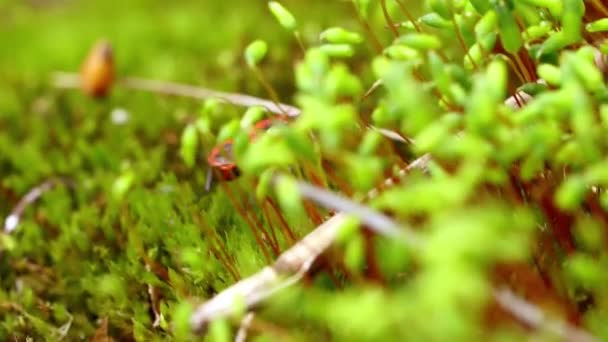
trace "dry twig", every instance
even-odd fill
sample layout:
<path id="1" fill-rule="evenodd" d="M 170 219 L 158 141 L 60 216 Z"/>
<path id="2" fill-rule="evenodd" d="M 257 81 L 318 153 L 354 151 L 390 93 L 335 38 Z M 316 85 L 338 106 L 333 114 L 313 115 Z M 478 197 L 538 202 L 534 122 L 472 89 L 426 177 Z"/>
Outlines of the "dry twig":
<path id="1" fill-rule="evenodd" d="M 292 285 L 303 277 L 317 258 L 321 254 L 334 243 L 338 232 L 348 215 L 356 216 L 370 229 L 379 234 L 399 241 L 410 247 L 423 248 L 424 241 L 416 232 L 404 229 L 404 227 L 386 215 L 322 189 L 302 182 L 297 182 L 298 189 L 303 197 L 331 209 L 342 211 L 308 234 L 303 240 L 281 255 L 273 266 L 268 266 L 253 276 L 245 279 L 230 287 L 207 302 L 198 307 L 191 320 L 193 329 L 200 330 L 213 319 L 228 317 L 234 314 L 235 303 L 244 303 L 246 309 L 250 310 L 280 290 Z M 567 341 L 594 342 L 599 340 L 587 332 L 560 320 L 548 319 L 541 308 L 516 295 L 510 289 L 493 289 L 492 295 L 503 310 L 510 313 L 521 322 L 537 329 L 544 329 Z M 404 174 L 413 167 L 424 168 L 431 157 L 426 155 L 411 165 L 409 170 L 404 170 Z"/>
<path id="2" fill-rule="evenodd" d="M 31 205 L 35 202 L 45 193 L 51 190 L 57 185 L 63 184 L 72 185 L 70 180 L 63 178 L 51 178 L 36 186 L 28 191 L 11 211 L 9 215 L 5 218 L 3 230 L 7 234 L 12 233 L 19 225 L 22 216 L 27 207 Z"/>

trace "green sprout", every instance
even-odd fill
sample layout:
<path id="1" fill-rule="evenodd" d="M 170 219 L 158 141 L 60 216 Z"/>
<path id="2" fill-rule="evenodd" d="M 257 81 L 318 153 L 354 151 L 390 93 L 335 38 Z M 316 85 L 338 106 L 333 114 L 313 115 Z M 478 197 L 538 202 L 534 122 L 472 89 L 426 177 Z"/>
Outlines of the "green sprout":
<path id="1" fill-rule="evenodd" d="M 267 44 L 261 40 L 256 40 L 247 46 L 245 53 L 245 59 L 250 68 L 255 68 L 267 54 L 268 48 Z"/>

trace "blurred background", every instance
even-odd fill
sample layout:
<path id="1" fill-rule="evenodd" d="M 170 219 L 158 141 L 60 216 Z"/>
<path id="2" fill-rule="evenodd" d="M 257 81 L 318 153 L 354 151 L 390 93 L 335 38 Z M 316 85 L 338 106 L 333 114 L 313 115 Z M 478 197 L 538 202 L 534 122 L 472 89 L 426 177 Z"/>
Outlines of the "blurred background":
<path id="1" fill-rule="evenodd" d="M 113 48 L 117 77 L 131 76 L 170 81 L 266 97 L 266 93 L 258 80 L 246 66 L 243 55 L 244 48 L 253 40 L 262 39 L 268 42 L 269 52 L 261 66 L 263 74 L 277 90 L 282 101 L 293 102 L 293 66 L 303 56 L 293 36 L 279 25 L 268 10 L 266 1 L 183 0 L 179 1 L 143 0 L 114 1 L 100 0 L 81 1 L 61 0 L 0 0 L 0 156 L 0 174 L 3 186 L 21 194 L 45 176 L 56 174 L 80 174 L 87 162 L 90 169 L 103 169 L 114 173 L 120 169 L 121 161 L 141 158 L 141 153 L 152 153 L 154 146 L 175 150 L 176 137 L 188 120 L 200 110 L 201 101 L 185 98 L 169 97 L 115 87 L 108 98 L 102 101 L 90 99 L 77 90 L 56 89 L 52 84 L 53 74 L 58 71 L 78 72 L 92 45 L 102 38 L 108 40 Z M 344 1 L 292 1 L 282 2 L 298 19 L 303 40 L 312 44 L 318 42 L 318 35 L 326 27 L 339 25 L 354 29 L 359 27 L 351 3 Z M 109 122 L 110 113 L 118 107 L 129 112 L 129 122 L 119 128 Z M 11 203 L 4 200 L 0 207 L 5 212 Z"/>
<path id="2" fill-rule="evenodd" d="M 257 38 L 265 39 L 271 48 L 266 64 L 274 69 L 264 71 L 270 79 L 286 86 L 290 84 L 293 60 L 290 51 L 298 52 L 291 35 L 279 26 L 269 12 L 265 1 L 223 1 L 219 0 L 181 1 L 140 0 L 118 1 L 95 0 L 85 1 L 55 0 L 0 0 L 0 75 L 5 81 L 38 83 L 47 80 L 48 73 L 58 70 L 77 70 L 91 45 L 100 38 L 108 39 L 114 47 L 118 74 L 171 80 L 201 84 L 228 89 L 257 87 L 246 83 L 246 79 L 256 79 L 243 75 L 244 65 L 242 53 L 245 45 Z M 326 26 L 339 24 L 356 27 L 351 4 L 344 1 L 283 1 L 299 20 L 304 40 L 316 41 L 318 33 Z"/>

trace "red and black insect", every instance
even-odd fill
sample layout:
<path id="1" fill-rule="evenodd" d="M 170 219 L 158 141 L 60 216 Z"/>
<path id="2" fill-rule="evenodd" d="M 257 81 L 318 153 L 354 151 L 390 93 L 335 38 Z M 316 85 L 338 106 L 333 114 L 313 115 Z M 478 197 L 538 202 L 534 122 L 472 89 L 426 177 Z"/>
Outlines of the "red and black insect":
<path id="1" fill-rule="evenodd" d="M 238 177 L 240 173 L 236 164 L 232 159 L 233 157 L 232 149 L 233 145 L 233 140 L 229 139 L 218 145 L 214 147 L 208 157 L 208 162 L 211 167 L 219 172 L 223 180 L 232 180 Z"/>
<path id="2" fill-rule="evenodd" d="M 241 174 L 236 164 L 233 160 L 233 139 L 229 139 L 214 147 L 208 157 L 208 162 L 212 169 L 216 170 L 219 175 L 221 176 L 223 181 L 228 181 L 236 179 Z M 276 117 L 262 120 L 256 123 L 249 134 L 250 141 L 252 141 L 260 132 L 265 131 L 280 122 L 286 122 L 285 118 L 278 116 Z M 208 188 L 210 185 L 210 179 L 208 182 Z"/>

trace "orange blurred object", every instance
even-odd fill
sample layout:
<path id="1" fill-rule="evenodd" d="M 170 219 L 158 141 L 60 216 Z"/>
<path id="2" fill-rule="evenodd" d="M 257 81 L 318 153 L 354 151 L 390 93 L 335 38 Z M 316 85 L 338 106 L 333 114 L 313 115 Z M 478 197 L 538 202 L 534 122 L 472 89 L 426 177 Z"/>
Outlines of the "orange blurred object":
<path id="1" fill-rule="evenodd" d="M 95 97 L 103 97 L 107 95 L 112 85 L 114 78 L 114 65 L 113 52 L 110 44 L 106 41 L 100 41 L 93 46 L 83 64 L 80 71 L 81 83 L 81 88 L 87 95 Z"/>

